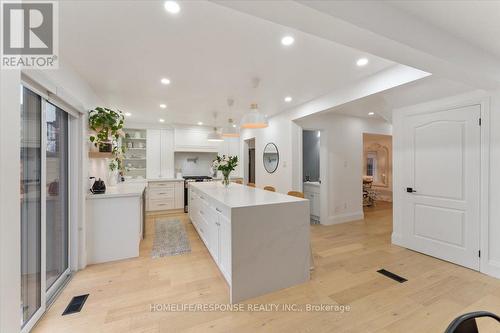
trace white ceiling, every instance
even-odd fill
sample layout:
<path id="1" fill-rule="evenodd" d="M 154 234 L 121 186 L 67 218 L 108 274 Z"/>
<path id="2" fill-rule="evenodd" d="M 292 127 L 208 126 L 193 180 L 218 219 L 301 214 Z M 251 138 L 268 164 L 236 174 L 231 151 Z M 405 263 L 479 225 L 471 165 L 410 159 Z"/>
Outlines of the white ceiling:
<path id="1" fill-rule="evenodd" d="M 181 1 L 181 13 L 174 17 L 163 9 L 163 1 L 65 1 L 60 3 L 60 52 L 62 61 L 70 64 L 108 105 L 134 114 L 129 120 L 139 122 L 156 122 L 162 117 L 169 123 L 181 123 L 194 124 L 201 120 L 206 124 L 213 123 L 212 112 L 219 111 L 219 126 L 230 115 L 238 119 L 250 103 L 256 101 L 265 114 L 271 115 L 331 92 L 349 83 L 367 77 L 395 63 L 344 46 L 209 2 Z M 281 46 L 280 39 L 287 34 L 295 36 L 295 44 L 289 47 Z M 371 59 L 368 66 L 360 68 L 355 65 L 356 60 L 363 55 Z M 257 90 L 252 89 L 252 77 L 261 77 L 261 84 Z M 235 103 L 230 113 L 226 104 L 227 97 L 234 97 Z M 173 83 L 169 86 L 160 85 L 161 77 L 169 77 Z M 294 102 L 286 104 L 282 99 L 289 94 Z M 165 111 L 159 108 L 161 102 L 169 105 Z"/>
<path id="2" fill-rule="evenodd" d="M 381 118 L 392 123 L 392 112 L 394 109 L 426 102 L 437 99 L 460 94 L 473 90 L 473 88 L 463 84 L 434 76 L 430 76 L 425 78 L 392 88 L 376 94 L 371 95 L 337 107 L 330 110 L 330 112 L 334 112 L 346 115 L 358 117 L 366 117 Z M 374 116 L 369 116 L 367 112 L 374 112 Z"/>
<path id="3" fill-rule="evenodd" d="M 398 1 L 386 1 L 394 6 L 413 15 L 426 22 L 444 30 L 453 35 L 481 48 L 483 50 L 500 57 L 500 1 L 496 0 L 489 1 L 467 0 L 462 0 L 458 1 L 448 0 L 418 1 Z"/>

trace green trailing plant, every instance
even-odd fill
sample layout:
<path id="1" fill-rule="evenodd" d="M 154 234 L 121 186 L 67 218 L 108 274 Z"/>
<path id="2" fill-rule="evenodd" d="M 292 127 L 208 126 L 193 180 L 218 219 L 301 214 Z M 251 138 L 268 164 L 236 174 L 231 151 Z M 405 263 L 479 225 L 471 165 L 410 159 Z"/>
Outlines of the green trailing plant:
<path id="1" fill-rule="evenodd" d="M 124 136 L 123 128 L 124 126 L 124 114 L 120 111 L 115 111 L 111 109 L 102 107 L 98 107 L 93 110 L 89 111 L 89 128 L 94 131 L 89 137 L 90 142 L 93 143 L 95 147 L 102 149 L 111 144 L 111 152 L 113 158 L 109 165 L 109 169 L 112 171 L 117 170 L 122 170 L 124 154 L 126 150 L 125 146 L 119 146 L 119 138 Z"/>

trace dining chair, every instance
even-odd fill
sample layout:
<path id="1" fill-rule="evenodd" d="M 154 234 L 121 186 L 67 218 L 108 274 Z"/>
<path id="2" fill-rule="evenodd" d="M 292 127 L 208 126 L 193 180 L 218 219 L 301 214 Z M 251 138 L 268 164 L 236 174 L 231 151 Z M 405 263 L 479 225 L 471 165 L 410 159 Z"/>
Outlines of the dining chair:
<path id="1" fill-rule="evenodd" d="M 479 333 L 478 327 L 476 322 L 476 318 L 487 317 L 495 319 L 500 324 L 500 317 L 493 313 L 484 311 L 473 312 L 464 314 L 458 317 L 452 321 L 444 333 Z"/>
<path id="2" fill-rule="evenodd" d="M 255 183 L 247 183 L 247 186 L 252 187 L 256 188 L 254 187 L 256 187 Z"/>
<path id="3" fill-rule="evenodd" d="M 273 192 L 276 192 L 276 189 L 272 186 L 265 186 L 264 189 L 265 190 Z"/>

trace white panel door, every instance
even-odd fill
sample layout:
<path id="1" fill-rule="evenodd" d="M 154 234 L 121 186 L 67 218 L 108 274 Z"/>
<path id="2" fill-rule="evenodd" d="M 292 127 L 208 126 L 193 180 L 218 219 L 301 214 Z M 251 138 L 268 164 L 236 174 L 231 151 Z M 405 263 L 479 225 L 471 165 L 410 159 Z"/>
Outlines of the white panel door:
<path id="1" fill-rule="evenodd" d="M 480 179 L 480 104 L 443 111 L 409 116 L 405 119 L 405 143 L 406 157 L 404 161 L 405 184 L 404 209 L 404 220 L 403 235 L 405 244 L 411 249 L 479 271 Z"/>
<path id="2" fill-rule="evenodd" d="M 146 157 L 147 158 L 146 165 L 146 178 L 161 178 L 161 130 L 157 129 L 148 129 L 147 132 Z"/>

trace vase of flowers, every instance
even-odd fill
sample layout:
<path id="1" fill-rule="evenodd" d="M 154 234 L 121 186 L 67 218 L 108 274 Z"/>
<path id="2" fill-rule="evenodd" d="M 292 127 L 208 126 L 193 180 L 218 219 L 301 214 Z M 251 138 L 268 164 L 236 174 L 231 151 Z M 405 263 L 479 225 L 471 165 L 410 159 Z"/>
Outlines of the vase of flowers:
<path id="1" fill-rule="evenodd" d="M 229 179 L 231 171 L 234 171 L 236 167 L 238 164 L 238 157 L 236 156 L 228 156 L 224 155 L 221 157 L 222 156 L 217 156 L 217 158 L 213 161 L 212 166 L 213 170 L 217 170 L 222 172 L 223 176 L 223 180 L 222 181 L 223 185 L 227 188 L 229 185 Z"/>

